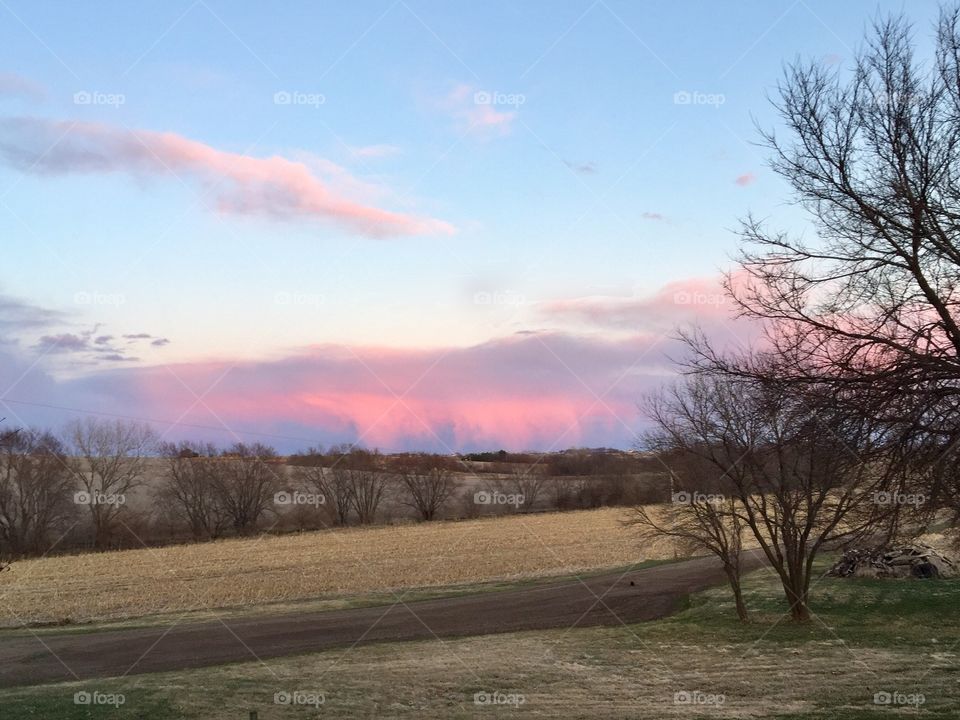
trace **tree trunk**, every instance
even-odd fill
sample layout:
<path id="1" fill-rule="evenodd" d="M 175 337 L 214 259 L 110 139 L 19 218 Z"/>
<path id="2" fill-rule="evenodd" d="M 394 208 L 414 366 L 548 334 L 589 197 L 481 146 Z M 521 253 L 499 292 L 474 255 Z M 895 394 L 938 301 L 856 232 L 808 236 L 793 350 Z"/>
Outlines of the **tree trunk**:
<path id="1" fill-rule="evenodd" d="M 734 597 L 737 615 L 740 620 L 744 622 L 749 622 L 749 616 L 747 608 L 743 598 L 740 577 L 739 568 L 732 565 L 725 565 L 725 572 Z"/>
<path id="2" fill-rule="evenodd" d="M 795 581 L 783 584 L 789 605 L 789 610 L 791 618 L 794 622 L 805 622 L 810 621 L 811 617 L 808 605 L 808 598 L 804 583 L 796 579 Z"/>
<path id="3" fill-rule="evenodd" d="M 110 529 L 107 521 L 103 514 L 95 510 L 93 515 L 94 533 L 94 543 L 96 548 L 100 550 L 108 549 L 110 536 Z"/>

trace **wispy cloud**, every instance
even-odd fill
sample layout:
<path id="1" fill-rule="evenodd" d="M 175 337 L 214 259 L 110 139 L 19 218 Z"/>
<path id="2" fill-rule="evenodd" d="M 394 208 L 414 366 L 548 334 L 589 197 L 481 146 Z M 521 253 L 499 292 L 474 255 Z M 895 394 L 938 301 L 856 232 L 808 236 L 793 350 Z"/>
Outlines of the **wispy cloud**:
<path id="1" fill-rule="evenodd" d="M 53 360 L 70 364 L 95 365 L 100 360 L 112 362 L 137 360 L 130 353 L 147 342 L 157 348 L 166 346 L 170 341 L 165 338 L 142 332 L 124 334 L 119 337 L 102 332 L 103 325 L 99 323 L 78 329 L 77 317 L 74 313 L 50 309 L 7 295 L 0 294 L 0 345 L 14 352 L 19 348 L 28 348 Z"/>
<path id="2" fill-rule="evenodd" d="M 160 337 L 147 333 L 136 333 L 134 334 L 126 334 L 122 336 L 125 339 L 130 343 L 149 340 L 152 347 L 163 347 L 171 343 L 167 337 Z"/>
<path id="3" fill-rule="evenodd" d="M 59 322 L 63 322 L 66 316 L 64 313 L 35 305 L 7 295 L 0 295 L 0 332 L 9 340 L 10 336 L 25 330 L 34 330 L 49 327 Z"/>
<path id="4" fill-rule="evenodd" d="M 598 170 L 596 163 L 593 161 L 588 161 L 580 163 L 576 163 L 564 160 L 564 164 L 570 169 L 579 174 L 588 175 L 596 174 Z"/>
<path id="5" fill-rule="evenodd" d="M 137 362 L 139 358 L 132 356 L 124 355 L 120 353 L 109 353 L 100 355 L 96 356 L 97 361 L 98 360 L 109 362 Z"/>
<path id="6" fill-rule="evenodd" d="M 91 342 L 89 334 L 60 333 L 59 334 L 47 335 L 41 336 L 34 347 L 39 351 L 47 354 L 54 353 L 60 354 L 90 351 L 91 347 Z"/>
<path id="7" fill-rule="evenodd" d="M 352 147 L 350 149 L 351 154 L 356 157 L 368 159 L 375 159 L 393 156 L 401 154 L 402 150 L 398 146 L 386 144 L 377 144 L 368 146 Z"/>
<path id="8" fill-rule="evenodd" d="M 0 159 L 22 170 L 45 175 L 128 173 L 137 177 L 174 175 L 194 179 L 214 192 L 218 211 L 233 215 L 255 215 L 277 220 L 324 220 L 334 222 L 368 237 L 452 234 L 456 229 L 445 221 L 390 211 L 352 200 L 335 192 L 304 163 L 277 156 L 258 158 L 220 150 L 173 133 L 126 129 L 99 123 L 77 123 L 31 118 L 0 119 Z"/>
<path id="9" fill-rule="evenodd" d="M 44 100 L 46 93 L 43 87 L 33 81 L 14 73 L 8 73 L 0 72 L 0 98 L 5 97 L 13 97 L 27 100 L 33 102 L 39 102 Z"/>
<path id="10" fill-rule="evenodd" d="M 507 135 L 511 132 L 513 123 L 517 116 L 518 98 L 524 97 L 477 89 L 472 85 L 462 84 L 453 88 L 440 104 L 441 108 L 457 121 L 458 129 L 462 132 L 472 131 L 481 134 Z"/>
<path id="11" fill-rule="evenodd" d="M 541 315 L 562 327 L 582 332 L 586 329 L 621 332 L 654 332 L 675 337 L 678 328 L 697 326 L 717 341 L 739 343 L 755 338 L 759 328 L 756 324 L 737 318 L 735 305 L 724 289 L 721 275 L 689 278 L 670 282 L 657 289 L 622 295 L 596 295 L 557 300 L 544 303 L 539 307 Z M 731 278 L 736 285 L 744 280 L 741 273 L 735 273 Z"/>
<path id="12" fill-rule="evenodd" d="M 68 356 L 85 363 L 93 363 L 97 361 L 116 362 L 132 362 L 140 359 L 131 353 L 135 347 L 148 340 L 151 346 L 160 347 L 170 344 L 168 339 L 156 337 L 148 333 L 130 333 L 120 336 L 126 342 L 122 345 L 116 344 L 114 335 L 98 334 L 101 326 L 98 324 L 89 329 L 80 331 L 60 332 L 41 335 L 32 346 L 34 350 L 45 355 L 58 356 Z"/>

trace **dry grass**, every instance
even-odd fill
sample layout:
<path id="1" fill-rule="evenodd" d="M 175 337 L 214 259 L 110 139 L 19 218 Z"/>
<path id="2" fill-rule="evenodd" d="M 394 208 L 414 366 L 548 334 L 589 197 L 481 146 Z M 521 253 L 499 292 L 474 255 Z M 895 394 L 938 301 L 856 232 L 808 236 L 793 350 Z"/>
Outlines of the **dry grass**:
<path id="1" fill-rule="evenodd" d="M 455 718 L 503 717 L 680 719 L 707 718 L 730 720 L 779 717 L 847 718 L 829 711 L 823 716 L 816 712 L 818 705 L 853 706 L 870 711 L 873 687 L 882 678 L 889 682 L 918 658 L 916 654 L 877 649 L 861 650 L 853 663 L 848 649 L 833 641 L 811 642 L 785 651 L 781 646 L 747 650 L 742 645 L 654 643 L 618 630 L 592 628 L 573 632 L 552 631 L 366 647 L 267 662 L 267 668 L 251 663 L 199 670 L 187 678 L 164 676 L 164 691 L 177 701 L 187 719 L 229 720 L 254 707 L 267 716 L 274 692 L 301 689 L 325 694 L 322 717 L 416 717 Z M 515 694 L 524 698 L 521 705 L 477 706 L 473 700 L 476 692 Z M 724 697 L 721 704 L 694 706 L 675 702 L 676 692 L 697 692 Z M 244 687 L 242 698 L 224 697 L 222 687 Z M 927 686 L 937 685 L 938 695 L 930 694 L 931 702 L 944 702 L 941 684 L 928 678 Z M 292 717 L 319 717 L 306 707 Z M 149 678 L 148 685 L 156 687 L 160 678 Z M 823 688 L 830 681 L 840 688 Z"/>
<path id="2" fill-rule="evenodd" d="M 643 560 L 673 557 L 668 545 L 640 547 L 634 534 L 620 525 L 627 511 L 620 509 L 595 510 L 362 529 L 347 529 L 169 547 L 37 559 L 16 563 L 0 584 L 0 623 L 7 626 L 62 620 L 81 621 L 124 618 L 410 588 L 424 588 L 562 574 L 620 566 Z"/>
<path id="3" fill-rule="evenodd" d="M 708 604 L 673 619 L 625 627 L 558 630 L 352 647 L 307 655 L 144 676 L 0 691 L 0 703 L 16 717 L 66 717 L 76 690 L 124 693 L 128 702 L 120 711 L 106 710 L 101 717 L 152 720 L 234 720 L 256 710 L 262 718 L 436 718 L 444 720 L 475 718 L 528 717 L 597 720 L 604 718 L 745 720 L 749 718 L 777 718 L 781 720 L 859 720 L 918 716 L 953 720 L 960 687 L 955 680 L 955 655 L 929 643 L 897 645 L 886 617 L 872 617 L 871 642 L 856 643 L 857 627 L 834 630 L 818 625 L 794 629 L 774 616 L 746 627 L 731 620 L 723 588 L 702 596 Z M 881 690 L 924 694 L 922 709 L 874 706 L 873 694 Z M 275 706 L 274 693 L 296 691 L 324 696 L 323 706 Z M 522 696 L 523 704 L 498 706 L 475 705 L 476 692 Z M 697 706 L 677 703 L 676 693 L 698 693 L 722 698 L 722 702 Z M 766 573 L 756 573 L 749 585 L 762 587 L 764 597 L 777 598 L 776 580 Z M 842 581 L 833 581 L 829 592 L 843 591 Z M 920 614 L 930 620 L 936 609 Z"/>

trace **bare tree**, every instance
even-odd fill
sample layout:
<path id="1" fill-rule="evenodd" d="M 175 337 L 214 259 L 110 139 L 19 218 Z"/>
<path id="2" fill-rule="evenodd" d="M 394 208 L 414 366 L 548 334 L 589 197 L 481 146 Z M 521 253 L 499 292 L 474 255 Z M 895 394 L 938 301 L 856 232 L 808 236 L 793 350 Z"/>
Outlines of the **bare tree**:
<path id="1" fill-rule="evenodd" d="M 42 553 L 49 548 L 50 536 L 54 531 L 63 529 L 76 510 L 73 500 L 74 477 L 67 464 L 62 442 L 48 432 L 33 430 L 20 430 L 5 437 L 0 443 L 0 557 Z"/>
<path id="2" fill-rule="evenodd" d="M 646 408 L 656 427 L 650 441 L 655 450 L 697 459 L 702 465 L 700 481 L 714 484 L 722 478 L 728 492 L 736 501 L 735 514 L 748 527 L 781 581 L 793 620 L 809 619 L 809 592 L 815 558 L 826 546 L 871 535 L 899 510 L 896 504 L 882 502 L 896 485 L 899 470 L 888 460 L 884 437 L 875 425 L 837 410 L 829 395 L 809 388 L 803 394 L 790 384 L 720 375 L 694 374 L 673 389 L 652 398 Z M 713 520 L 708 516 L 697 518 L 697 524 Z M 757 375 L 771 376 L 757 367 Z"/>
<path id="3" fill-rule="evenodd" d="M 386 490 L 387 475 L 384 471 L 384 460 L 378 452 L 351 446 L 339 446 L 331 449 L 327 457 L 329 464 L 323 471 L 323 481 L 327 489 L 326 494 L 337 506 L 337 515 L 342 525 L 346 523 L 350 508 L 356 515 L 357 521 L 362 524 L 374 523 L 377 512 Z"/>
<path id="4" fill-rule="evenodd" d="M 551 501 L 554 507 L 559 510 L 567 510 L 575 508 L 578 503 L 578 488 L 579 482 L 578 478 L 562 475 L 553 475 L 551 478 Z"/>
<path id="5" fill-rule="evenodd" d="M 960 453 L 960 187 L 960 9 L 942 9 L 935 37 L 934 62 L 926 65 L 915 59 L 910 25 L 902 16 L 876 23 L 851 73 L 814 63 L 795 63 L 788 68 L 774 103 L 786 129 L 784 133 L 764 132 L 763 139 L 772 155 L 772 168 L 792 187 L 796 199 L 812 219 L 817 239 L 814 243 L 773 229 L 751 216 L 742 223 L 744 246 L 740 271 L 727 279 L 728 288 L 744 314 L 767 322 L 768 342 L 783 357 L 799 360 L 780 364 L 780 376 L 801 383 L 828 384 L 838 405 L 880 418 L 900 432 L 904 459 L 925 464 L 936 483 L 929 492 L 960 515 L 960 482 L 956 470 Z M 738 373 L 750 370 L 720 357 L 699 342 L 703 365 Z"/>
<path id="6" fill-rule="evenodd" d="M 141 485 L 147 456 L 154 446 L 155 435 L 151 427 L 141 423 L 121 421 L 106 421 L 87 418 L 70 423 L 67 430 L 71 452 L 74 456 L 72 466 L 83 490 L 75 496 L 78 504 L 86 504 L 90 511 L 96 547 L 106 547 L 116 529 L 115 525 L 130 492 Z"/>
<path id="7" fill-rule="evenodd" d="M 341 470 L 326 468 L 321 465 L 297 468 L 297 475 L 305 485 L 312 488 L 324 497 L 325 503 L 334 523 L 340 526 L 345 526 L 349 524 L 353 505 L 353 487 L 349 473 Z"/>
<path id="8" fill-rule="evenodd" d="M 745 528 L 736 498 L 690 490 L 684 497 L 664 506 L 637 506 L 627 522 L 638 529 L 641 539 L 648 540 L 667 538 L 673 541 L 678 550 L 689 555 L 708 551 L 720 559 L 732 593 L 738 618 L 745 622 L 749 620 L 749 613 L 743 597 L 741 582 L 743 539 Z"/>
<path id="9" fill-rule="evenodd" d="M 288 461 L 293 467 L 292 477 L 296 484 L 322 498 L 322 508 L 327 516 L 327 523 L 343 526 L 348 524 L 352 508 L 351 499 L 351 489 L 348 483 L 339 481 L 344 477 L 333 474 L 328 467 L 334 461 L 319 448 L 312 447 L 290 457 Z"/>
<path id="10" fill-rule="evenodd" d="M 278 456 L 273 448 L 257 443 L 250 445 L 238 443 L 223 452 L 217 462 L 222 464 L 214 479 L 219 501 L 235 532 L 239 535 L 253 531 L 267 511 L 272 508 L 275 494 L 280 486 L 278 473 L 270 464 Z"/>
<path id="11" fill-rule="evenodd" d="M 379 470 L 355 468 L 344 469 L 334 468 L 334 474 L 340 473 L 346 475 L 346 479 L 350 486 L 353 506 L 360 524 L 372 524 L 376 518 L 376 514 L 386 488 L 387 474 Z"/>
<path id="12" fill-rule="evenodd" d="M 408 496 L 403 502 L 414 510 L 422 521 L 430 521 L 436 518 L 437 514 L 452 496 L 455 490 L 454 476 L 451 464 L 436 456 L 420 456 L 406 460 L 398 469 L 401 482 Z"/>
<path id="13" fill-rule="evenodd" d="M 166 473 L 158 493 L 163 502 L 168 503 L 177 515 L 186 521 L 195 540 L 220 538 L 232 521 L 227 511 L 222 493 L 229 486 L 225 478 L 227 463 L 212 444 L 166 443 L 160 447 L 160 453 L 167 461 Z"/>
<path id="14" fill-rule="evenodd" d="M 533 507 L 548 483 L 548 478 L 544 470 L 538 467 L 531 466 L 524 468 L 514 468 L 506 482 L 510 493 L 523 498 L 521 507 L 529 509 Z"/>
<path id="15" fill-rule="evenodd" d="M 11 552 L 9 548 L 0 547 L 0 573 L 9 569 L 11 560 Z M 13 429 L 0 432 L 0 448 L 4 448 L 12 443 L 19 429 Z M 4 422 L 6 418 L 0 418 L 0 422 Z"/>

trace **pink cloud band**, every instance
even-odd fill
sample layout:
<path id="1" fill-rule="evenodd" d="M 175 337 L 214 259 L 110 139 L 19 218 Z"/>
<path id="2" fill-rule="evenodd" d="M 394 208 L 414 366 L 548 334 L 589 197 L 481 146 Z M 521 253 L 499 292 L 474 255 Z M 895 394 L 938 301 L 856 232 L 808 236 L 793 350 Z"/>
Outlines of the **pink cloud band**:
<path id="1" fill-rule="evenodd" d="M 303 163 L 278 156 L 261 158 L 223 151 L 173 133 L 126 129 L 100 123 L 56 121 L 33 118 L 0 119 L 0 158 L 25 171 L 47 175 L 128 173 L 139 177 L 173 175 L 198 181 L 214 193 L 219 212 L 236 215 L 256 215 L 281 220 L 330 220 L 368 237 L 451 234 L 456 230 L 449 222 L 390 211 L 352 200 L 333 191 Z"/>

